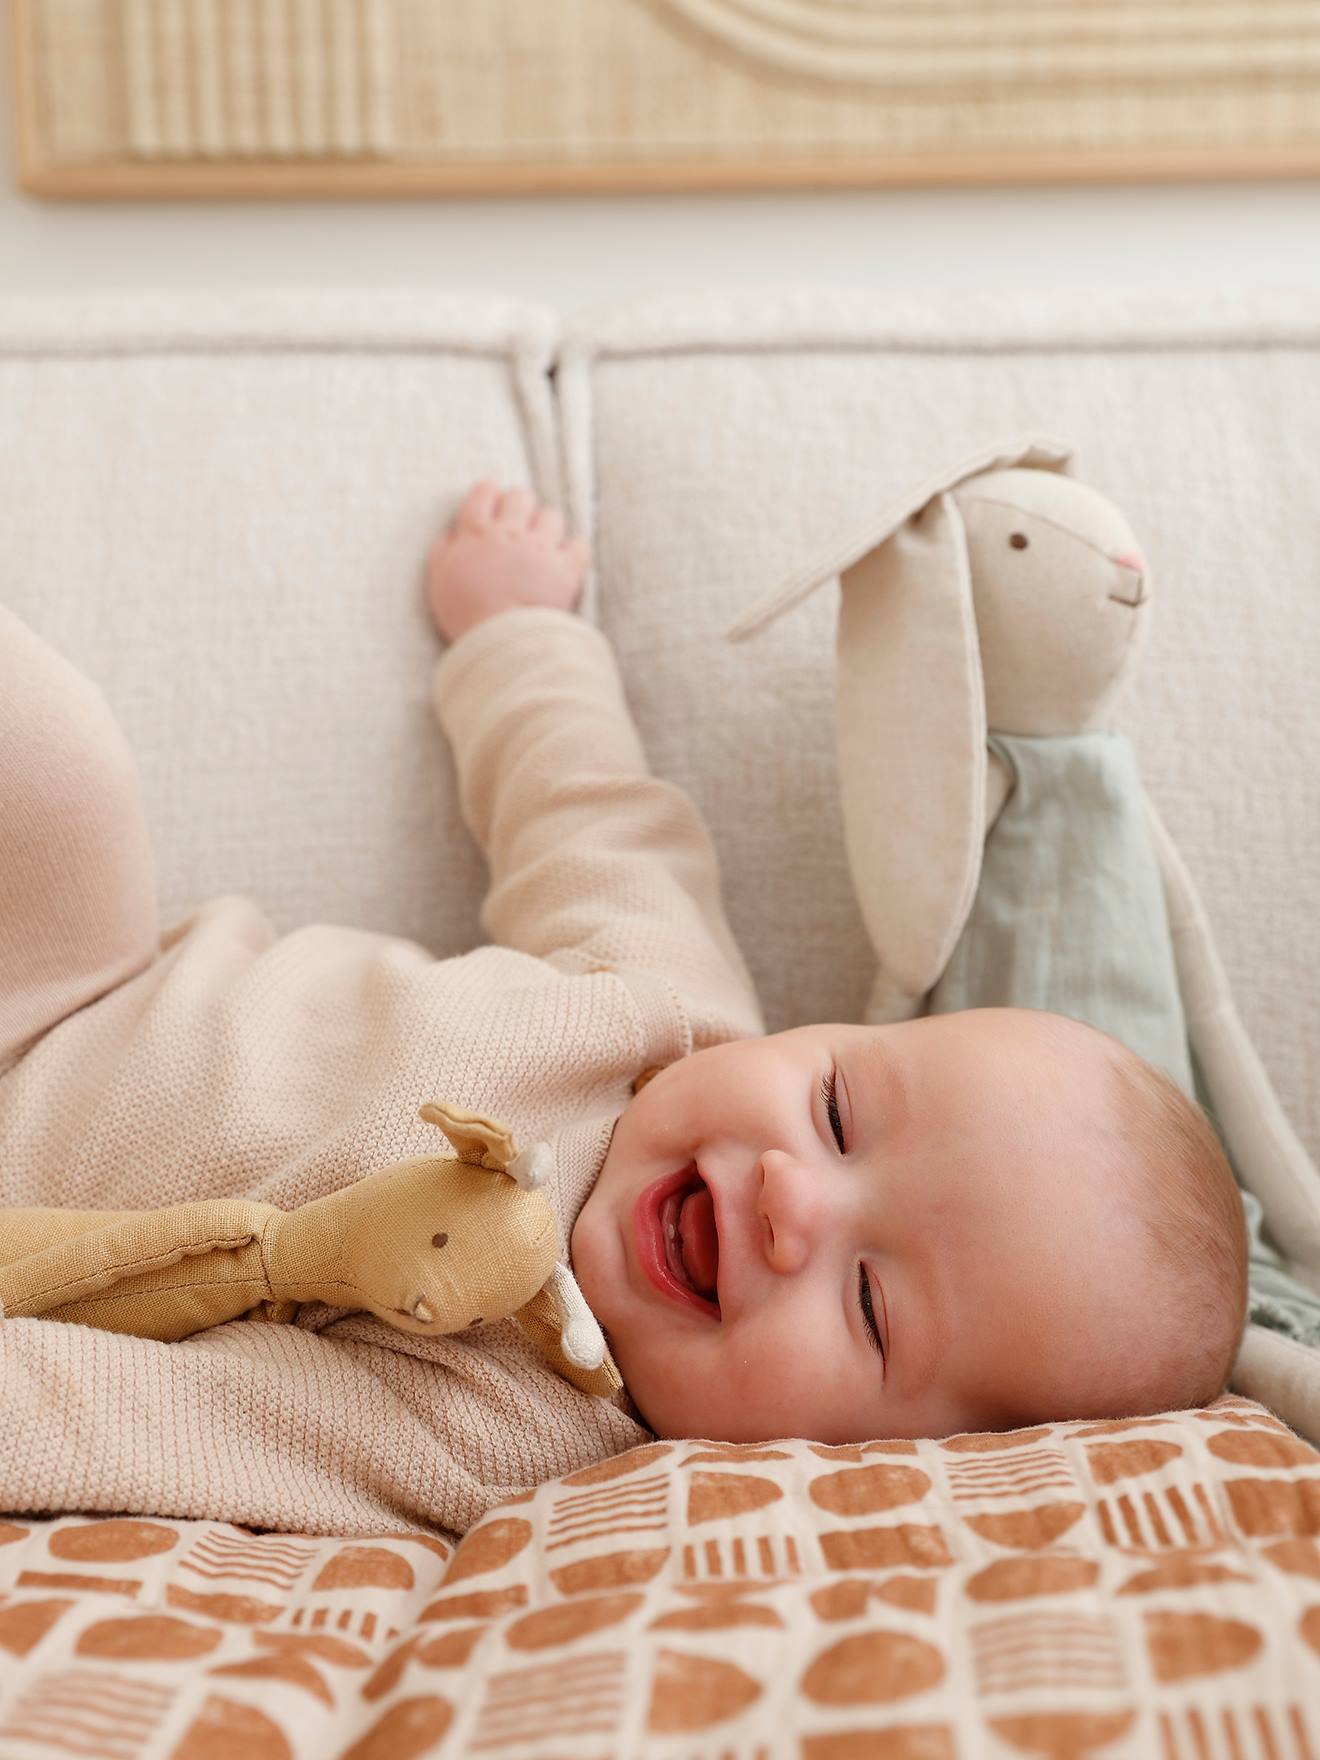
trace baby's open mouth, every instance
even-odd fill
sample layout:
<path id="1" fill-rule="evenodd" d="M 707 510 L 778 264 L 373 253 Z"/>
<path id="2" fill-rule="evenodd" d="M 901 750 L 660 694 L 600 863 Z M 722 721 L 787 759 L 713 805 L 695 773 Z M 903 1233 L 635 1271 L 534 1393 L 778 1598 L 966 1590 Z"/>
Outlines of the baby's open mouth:
<path id="1" fill-rule="evenodd" d="M 715 1206 L 715 1193 L 706 1186 L 696 1162 L 652 1181 L 637 1194 L 630 1212 L 637 1269 L 665 1299 L 718 1323 L 722 1317 L 717 1287 L 720 1253 Z"/>
<path id="2" fill-rule="evenodd" d="M 718 1302 L 717 1285 L 719 1245 L 712 1195 L 698 1173 L 694 1172 L 692 1180 L 663 1201 L 659 1216 L 662 1241 L 668 1266 L 675 1278 L 704 1299 Z"/>

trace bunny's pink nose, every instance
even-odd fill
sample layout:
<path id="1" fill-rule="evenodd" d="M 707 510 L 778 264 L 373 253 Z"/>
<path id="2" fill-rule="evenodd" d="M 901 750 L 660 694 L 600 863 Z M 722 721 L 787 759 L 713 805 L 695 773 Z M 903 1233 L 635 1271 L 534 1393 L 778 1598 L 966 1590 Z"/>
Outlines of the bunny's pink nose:
<path id="1" fill-rule="evenodd" d="M 1122 554 L 1112 558 L 1116 563 L 1125 567 L 1144 573 L 1147 566 L 1144 558 L 1136 551 Z"/>

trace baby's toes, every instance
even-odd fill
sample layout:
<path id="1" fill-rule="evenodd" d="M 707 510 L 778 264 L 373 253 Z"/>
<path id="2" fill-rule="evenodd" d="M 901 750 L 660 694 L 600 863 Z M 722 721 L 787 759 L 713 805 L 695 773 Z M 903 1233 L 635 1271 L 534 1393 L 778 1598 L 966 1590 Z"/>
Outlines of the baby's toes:
<path id="1" fill-rule="evenodd" d="M 501 496 L 496 515 L 498 523 L 519 530 L 525 530 L 529 525 L 536 506 L 535 498 L 529 489 L 519 487 L 507 491 Z"/>

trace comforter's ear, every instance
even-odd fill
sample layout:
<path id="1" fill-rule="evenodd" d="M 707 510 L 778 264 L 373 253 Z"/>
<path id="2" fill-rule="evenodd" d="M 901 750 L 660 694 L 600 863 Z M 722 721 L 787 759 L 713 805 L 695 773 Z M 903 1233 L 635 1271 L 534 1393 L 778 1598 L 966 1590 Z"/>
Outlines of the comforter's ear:
<path id="1" fill-rule="evenodd" d="M 445 1133 L 458 1160 L 497 1171 L 507 1170 L 515 1157 L 514 1141 L 508 1129 L 499 1122 L 446 1101 L 427 1101 L 418 1108 L 419 1117 L 438 1126 Z M 539 1182 L 523 1179 L 518 1182 L 530 1186 Z"/>
<path id="2" fill-rule="evenodd" d="M 563 1265 L 556 1265 L 549 1280 L 536 1295 L 512 1316 L 559 1375 L 584 1392 L 608 1399 L 623 1386 L 622 1378 L 604 1342 L 603 1334 L 581 1295 L 570 1272 Z"/>

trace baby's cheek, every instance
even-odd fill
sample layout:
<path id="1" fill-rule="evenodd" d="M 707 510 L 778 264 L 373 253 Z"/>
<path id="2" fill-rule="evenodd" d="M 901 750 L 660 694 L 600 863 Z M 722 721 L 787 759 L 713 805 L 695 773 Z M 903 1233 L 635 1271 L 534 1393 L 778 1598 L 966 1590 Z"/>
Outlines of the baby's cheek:
<path id="1" fill-rule="evenodd" d="M 646 1348 L 630 1368 L 623 1354 L 615 1353 L 629 1393 L 647 1426 L 660 1436 L 700 1438 L 737 1443 L 759 1443 L 779 1438 L 803 1436 L 839 1440 L 841 1423 L 851 1441 L 862 1433 L 850 1419 L 851 1405 L 822 1387 L 820 1372 L 791 1371 L 787 1376 L 756 1355 L 743 1353 L 723 1363 L 707 1350 L 674 1351 L 662 1356 Z"/>
<path id="2" fill-rule="evenodd" d="M 627 1391 L 649 1428 L 663 1436 L 695 1436 L 705 1434 L 708 1380 L 694 1369 L 685 1356 L 657 1348 L 654 1331 L 630 1339 L 626 1325 L 618 1334 L 608 1334 L 612 1353 L 622 1375 Z"/>

